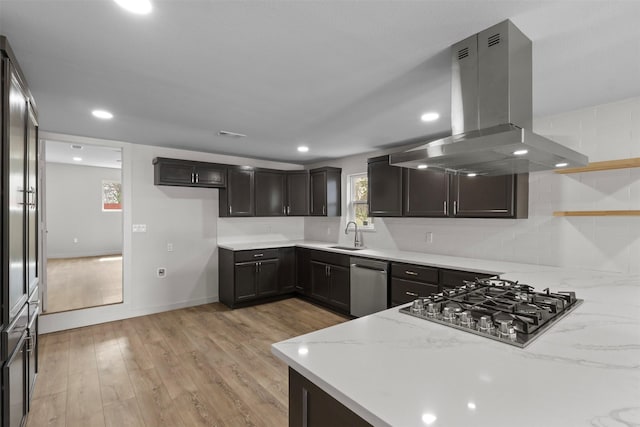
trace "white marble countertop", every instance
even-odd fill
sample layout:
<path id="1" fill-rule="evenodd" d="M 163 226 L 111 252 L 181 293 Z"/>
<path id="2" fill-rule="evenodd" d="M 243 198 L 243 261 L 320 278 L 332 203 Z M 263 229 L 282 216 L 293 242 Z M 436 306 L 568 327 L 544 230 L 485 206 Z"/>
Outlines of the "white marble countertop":
<path id="1" fill-rule="evenodd" d="M 504 273 L 501 277 L 517 280 L 541 288 L 549 287 L 553 290 L 574 290 L 585 302 L 527 347 L 522 349 L 399 313 L 397 307 L 272 345 L 273 353 L 374 426 L 422 427 L 426 425 L 454 427 L 465 426 L 519 427 L 580 426 L 615 427 L 640 425 L 640 277 L 598 272 L 410 253 L 396 253 L 398 260 L 475 271 L 492 271 Z M 382 252 L 371 254 L 360 251 L 358 255 L 382 257 Z M 322 248 L 317 244 L 303 242 L 300 246 Z"/>

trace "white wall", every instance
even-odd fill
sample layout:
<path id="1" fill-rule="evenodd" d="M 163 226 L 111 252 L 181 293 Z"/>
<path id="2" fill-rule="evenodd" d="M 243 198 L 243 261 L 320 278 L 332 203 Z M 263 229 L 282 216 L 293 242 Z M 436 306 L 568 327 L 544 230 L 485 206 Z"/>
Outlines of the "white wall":
<path id="1" fill-rule="evenodd" d="M 47 250 L 48 258 L 61 258 L 118 254 L 122 252 L 122 212 L 102 212 L 102 180 L 121 181 L 121 169 L 53 163 L 48 162 L 46 166 L 46 188 Z"/>
<path id="2" fill-rule="evenodd" d="M 123 147 L 124 247 L 124 302 L 120 304 L 41 316 L 40 328 L 43 333 L 201 304 L 218 300 L 218 256 L 217 247 L 219 236 L 238 240 L 265 239 L 280 235 L 284 238 L 302 238 L 304 219 L 274 218 L 218 219 L 218 189 L 154 186 L 152 158 L 167 157 L 281 169 L 301 169 L 297 165 L 155 147 L 113 142 L 114 145 Z M 57 136 L 51 139 L 88 143 L 86 138 Z M 132 233 L 132 224 L 146 224 L 146 233 Z M 157 267 L 167 268 L 167 278 L 156 278 Z M 167 243 L 173 243 L 173 252 L 167 252 Z M 106 141 L 95 141 L 106 146 Z"/>
<path id="3" fill-rule="evenodd" d="M 551 212 L 561 210 L 640 210 L 640 168 L 566 175 L 544 172 L 530 174 L 529 219 L 518 220 L 395 218 L 375 218 L 375 232 L 364 234 L 364 242 L 367 247 L 393 249 L 549 265 L 616 271 L 636 274 L 640 273 L 640 217 L 553 217 Z M 534 120 L 534 130 L 589 156 L 591 162 L 640 156 L 640 97 Z M 305 218 L 305 239 L 344 243 L 352 242 L 353 234 L 344 235 L 345 218 L 310 218 Z M 343 168 L 343 198 L 346 194 L 346 175 L 366 171 L 366 159 L 386 152 L 377 152 L 337 160 L 331 164 Z M 433 243 L 426 243 L 426 232 L 433 232 Z"/>

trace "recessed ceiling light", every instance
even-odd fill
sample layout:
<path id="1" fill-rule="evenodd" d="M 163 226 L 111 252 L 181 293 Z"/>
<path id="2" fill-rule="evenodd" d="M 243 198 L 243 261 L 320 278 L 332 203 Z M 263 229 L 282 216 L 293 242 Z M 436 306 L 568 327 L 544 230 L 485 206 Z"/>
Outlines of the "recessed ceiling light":
<path id="1" fill-rule="evenodd" d="M 520 150 L 517 150 L 513 152 L 513 154 L 518 156 L 525 155 L 528 153 L 528 150 L 524 149 Z"/>
<path id="2" fill-rule="evenodd" d="M 93 110 L 92 113 L 93 116 L 97 118 L 108 120 L 113 118 L 113 114 L 105 110 Z"/>
<path id="3" fill-rule="evenodd" d="M 430 425 L 434 423 L 437 419 L 437 418 L 434 414 L 428 413 L 424 413 L 421 418 L 424 424 L 425 423 L 426 425 Z"/>
<path id="4" fill-rule="evenodd" d="M 428 167 L 428 165 L 424 164 L 420 164 L 416 167 L 419 169 L 427 169 Z"/>
<path id="5" fill-rule="evenodd" d="M 468 172 L 467 177 L 475 177 L 478 175 L 475 173 L 469 173 Z"/>
<path id="6" fill-rule="evenodd" d="M 297 151 L 302 152 L 300 153 L 305 153 L 309 151 L 309 147 L 305 146 L 299 146 L 298 148 L 297 146 Z"/>
<path id="7" fill-rule="evenodd" d="M 468 402 L 467 407 L 471 410 L 475 410 L 476 408 L 476 404 L 473 402 Z"/>
<path id="8" fill-rule="evenodd" d="M 132 13 L 137 14 L 143 15 L 148 14 L 152 11 L 152 5 L 150 0 L 114 0 L 119 6 Z"/>
<path id="9" fill-rule="evenodd" d="M 560 163 L 558 163 L 554 166 L 558 168 L 569 166 L 568 165 L 568 163 L 564 162 Z"/>
<path id="10" fill-rule="evenodd" d="M 76 161 L 82 161 L 82 158 L 80 157 L 73 157 L 73 160 Z"/>
<path id="11" fill-rule="evenodd" d="M 421 117 L 421 120 L 424 122 L 429 122 L 437 120 L 440 116 L 439 113 L 435 112 L 426 112 L 428 113 L 424 113 Z"/>

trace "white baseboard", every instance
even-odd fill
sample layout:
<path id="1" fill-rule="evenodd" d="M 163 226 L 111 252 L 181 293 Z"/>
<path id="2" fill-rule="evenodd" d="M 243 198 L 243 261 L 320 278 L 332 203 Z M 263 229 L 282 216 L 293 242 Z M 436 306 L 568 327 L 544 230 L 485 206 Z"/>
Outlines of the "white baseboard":
<path id="1" fill-rule="evenodd" d="M 122 248 L 114 250 L 108 250 L 87 252 L 77 253 L 55 253 L 47 252 L 47 259 L 58 259 L 77 258 L 92 257 L 112 255 L 122 255 Z"/>
<path id="2" fill-rule="evenodd" d="M 44 334 L 120 320 L 179 309 L 217 302 L 219 301 L 219 296 L 215 296 L 165 305 L 160 306 L 137 308 L 133 308 L 125 304 L 116 304 L 105 306 L 82 309 L 58 313 L 46 314 L 42 314 L 39 319 L 39 333 Z"/>

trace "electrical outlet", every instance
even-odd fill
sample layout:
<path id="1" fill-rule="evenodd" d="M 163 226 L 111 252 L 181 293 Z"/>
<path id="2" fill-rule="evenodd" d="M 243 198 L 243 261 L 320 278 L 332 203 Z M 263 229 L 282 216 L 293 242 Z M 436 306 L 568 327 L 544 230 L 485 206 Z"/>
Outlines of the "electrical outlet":
<path id="1" fill-rule="evenodd" d="M 426 232 L 426 242 L 429 243 L 433 243 L 433 232 Z"/>
<path id="2" fill-rule="evenodd" d="M 173 244 L 171 243 L 167 243 L 167 251 L 169 252 L 173 252 Z"/>
<path id="3" fill-rule="evenodd" d="M 146 224 L 133 224 L 132 227 L 132 232 L 137 233 L 142 233 L 146 232 Z"/>
<path id="4" fill-rule="evenodd" d="M 166 276 L 166 268 L 162 268 L 162 267 L 157 269 L 157 277 L 160 278 L 165 278 Z"/>

